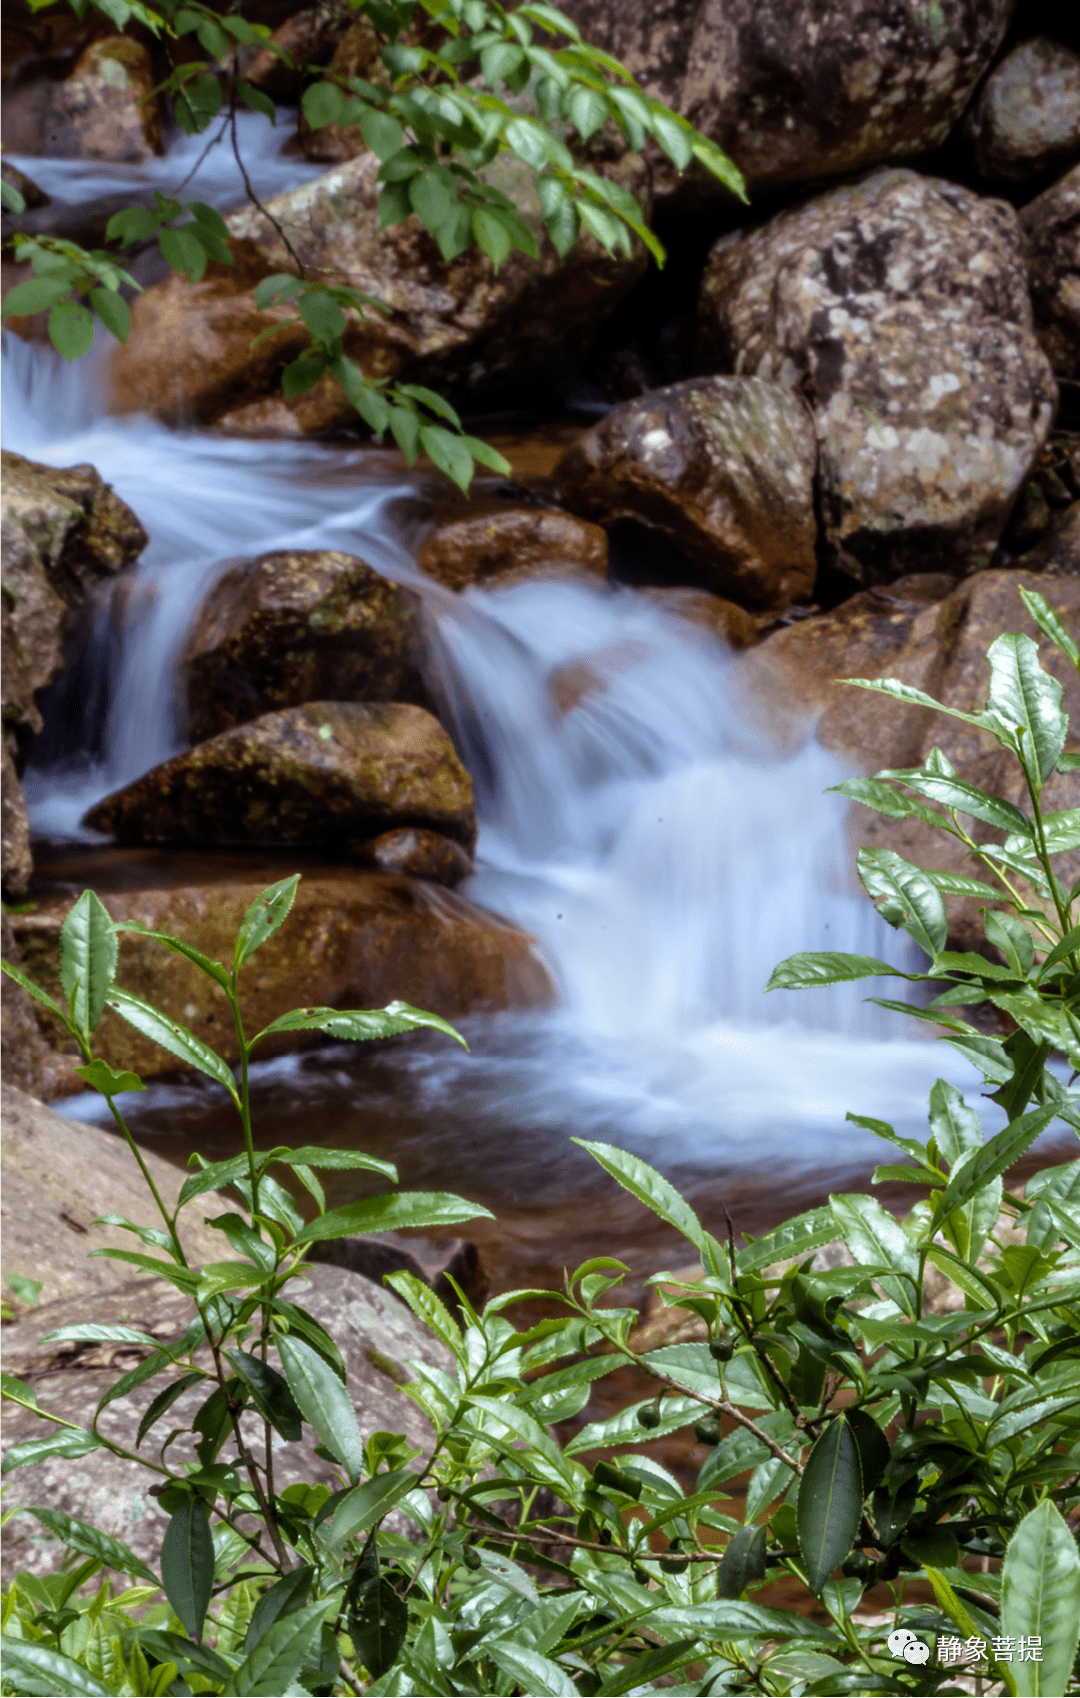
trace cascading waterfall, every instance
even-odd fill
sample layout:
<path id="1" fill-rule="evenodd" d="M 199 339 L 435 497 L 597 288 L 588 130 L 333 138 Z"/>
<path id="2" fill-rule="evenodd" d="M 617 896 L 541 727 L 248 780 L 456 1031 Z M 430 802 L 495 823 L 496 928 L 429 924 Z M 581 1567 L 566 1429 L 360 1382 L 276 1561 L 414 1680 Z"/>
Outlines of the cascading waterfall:
<path id="1" fill-rule="evenodd" d="M 76 683 L 56 686 L 47 705 L 47 728 L 26 784 L 34 827 L 43 837 L 77 839 L 87 806 L 183 746 L 175 670 L 187 631 L 206 593 L 228 560 L 284 548 L 341 548 L 422 589 L 436 630 L 436 688 L 476 785 L 481 826 L 477 872 L 464 893 L 533 933 L 559 986 L 560 1008 L 467 1022 L 474 1049 L 467 1059 L 418 1044 L 397 1058 L 415 1100 L 463 1119 L 520 1128 L 590 1131 L 697 1164 L 757 1165 L 782 1153 L 789 1169 L 872 1159 L 881 1146 L 843 1122 L 848 1107 L 914 1127 L 924 1120 L 926 1087 L 939 1070 L 965 1086 L 976 1077 L 949 1051 L 893 1034 L 899 1022 L 864 1006 L 860 987 L 765 998 L 761 990 L 775 961 L 799 948 L 851 949 L 903 960 L 901 942 L 852 888 L 843 803 L 822 793 L 841 772 L 816 744 L 780 756 L 751 722 L 740 694 L 739 662 L 716 640 L 631 590 L 557 579 L 453 596 L 418 575 L 394 505 L 417 488 L 387 455 L 308 443 L 235 440 L 104 415 L 91 361 L 69 370 L 49 350 L 9 340 L 4 444 L 55 466 L 91 461 L 141 518 L 152 539 L 126 590 L 126 622 L 100 614 Z M 239 198 L 221 153 L 212 197 L 223 206 Z M 278 161 L 278 188 L 307 174 L 293 162 Z M 25 162 L 41 180 L 46 162 Z"/>

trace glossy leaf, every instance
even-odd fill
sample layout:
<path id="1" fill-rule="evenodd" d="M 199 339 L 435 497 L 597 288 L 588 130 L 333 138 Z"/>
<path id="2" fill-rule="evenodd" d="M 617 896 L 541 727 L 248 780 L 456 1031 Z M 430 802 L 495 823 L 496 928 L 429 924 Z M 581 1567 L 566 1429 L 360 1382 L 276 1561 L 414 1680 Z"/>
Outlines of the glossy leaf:
<path id="1" fill-rule="evenodd" d="M 139 1425 L 136 1440 L 136 1448 L 141 1446 L 143 1439 L 156 1423 L 172 1406 L 186 1390 L 202 1381 L 205 1377 L 200 1373 L 194 1371 L 180 1376 L 157 1394 L 148 1407 Z"/>
<path id="2" fill-rule="evenodd" d="M 231 1069 L 212 1049 L 179 1023 L 171 1020 L 150 1004 L 114 985 L 106 997 L 106 1004 L 140 1032 L 180 1060 L 224 1086 L 234 1101 L 239 1101 L 235 1080 Z"/>
<path id="3" fill-rule="evenodd" d="M 441 1032 L 467 1048 L 465 1041 L 454 1027 L 437 1015 L 431 1014 L 397 1000 L 381 1010 L 343 1011 L 318 1007 L 299 1008 L 281 1016 L 261 1031 L 252 1043 L 272 1034 L 303 1030 L 320 1030 L 339 1041 L 366 1041 L 385 1038 L 414 1030 L 426 1028 Z"/>
<path id="4" fill-rule="evenodd" d="M 873 957 L 836 952 L 799 952 L 785 959 L 774 969 L 766 986 L 766 990 L 815 988 L 879 975 L 911 977 L 900 969 Z"/>
<path id="5" fill-rule="evenodd" d="M 189 1634 L 196 1640 L 200 1639 L 214 1581 L 215 1555 L 207 1508 L 201 1496 L 189 1496 L 173 1514 L 162 1543 L 161 1558 L 162 1583 L 170 1604 Z"/>
<path id="6" fill-rule="evenodd" d="M 1029 613 L 1041 631 L 1062 650 L 1071 661 L 1080 669 L 1080 647 L 1066 629 L 1057 615 L 1041 594 L 1022 587 L 1019 592 Z"/>
<path id="7" fill-rule="evenodd" d="M 710 1261 L 713 1244 L 692 1208 L 666 1178 L 641 1159 L 615 1146 L 574 1138 L 574 1142 L 587 1151 L 622 1187 L 659 1217 L 677 1230 L 698 1249 L 706 1266 Z"/>
<path id="8" fill-rule="evenodd" d="M 340 1545 L 347 1539 L 366 1531 L 416 1485 L 416 1476 L 410 1469 L 399 1469 L 377 1474 L 349 1491 L 338 1504 L 333 1513 L 330 1531 L 330 1540 L 333 1545 Z"/>
<path id="9" fill-rule="evenodd" d="M 881 1284 L 908 1315 L 914 1316 L 914 1293 L 919 1279 L 919 1264 L 917 1252 L 900 1225 L 874 1198 L 858 1193 L 832 1195 L 830 1202 L 838 1231 L 857 1263 L 869 1267 L 894 1266 L 901 1277 L 881 1276 Z"/>
<path id="10" fill-rule="evenodd" d="M 264 890 L 248 909 L 238 933 L 234 954 L 234 970 L 238 971 L 255 952 L 284 923 L 294 902 L 300 875 L 293 875 L 274 884 Z"/>
<path id="11" fill-rule="evenodd" d="M 568 1673 L 556 1662 L 524 1645 L 504 1639 L 489 1641 L 484 1645 L 484 1652 L 521 1692 L 543 1698 L 572 1698 L 579 1690 Z"/>
<path id="12" fill-rule="evenodd" d="M 1080 1556 L 1073 1536 L 1054 1504 L 1045 1500 L 1025 1516 L 1010 1540 L 1006 1551 L 1002 1577 L 1002 1631 L 1012 1636 L 1042 1637 L 1042 1662 L 1015 1663 L 1013 1670 L 1017 1691 L 1025 1698 L 1042 1698 L 1066 1692 L 1076 1652 L 1080 1625 Z"/>
<path id="13" fill-rule="evenodd" d="M 233 1677 L 234 1690 L 239 1694 L 260 1694 L 270 1698 L 295 1689 L 292 1685 L 320 1637 L 322 1624 L 327 1612 L 326 1600 L 322 1600 L 283 1615 L 271 1624 L 249 1652 Z"/>
<path id="14" fill-rule="evenodd" d="M 455 1225 L 480 1217 L 492 1218 L 489 1211 L 452 1194 L 405 1192 L 394 1195 L 361 1199 L 328 1212 L 312 1221 L 295 1236 L 297 1245 L 328 1239 L 379 1231 Z"/>
<path id="15" fill-rule="evenodd" d="M 800 1481 L 797 1508 L 798 1540 L 810 1590 L 818 1595 L 829 1576 L 850 1551 L 859 1528 L 862 1513 L 863 1491 L 858 1446 L 844 1416 L 833 1419 L 811 1450 Z"/>
<path id="16" fill-rule="evenodd" d="M 57 1457 L 81 1457 L 101 1447 L 101 1441 L 89 1430 L 75 1427 L 52 1430 L 44 1436 L 12 1445 L 4 1454 L 0 1472 L 7 1473 L 20 1466 L 28 1466 Z"/>
<path id="17" fill-rule="evenodd" d="M 973 1197 L 982 1186 L 1006 1171 L 1019 1159 L 1056 1115 L 1056 1107 L 1051 1106 L 1032 1111 L 1016 1120 L 959 1164 L 937 1204 L 937 1215 L 940 1220 Z"/>
<path id="18" fill-rule="evenodd" d="M 68 1546 L 83 1555 L 99 1559 L 104 1565 L 126 1574 L 139 1576 L 156 1586 L 158 1582 L 155 1574 L 123 1541 L 86 1524 L 59 1510 L 35 1507 L 23 1511 L 33 1515 L 60 1538 Z"/>
<path id="19" fill-rule="evenodd" d="M 69 911 L 61 928 L 60 982 L 75 1024 L 86 1037 L 93 1032 L 100 1021 L 116 972 L 118 960 L 118 945 L 112 919 L 96 894 L 86 889 Z"/>
<path id="20" fill-rule="evenodd" d="M 891 850 L 863 848 L 858 852 L 857 865 L 860 879 L 884 919 L 892 926 L 905 929 L 931 958 L 945 946 L 948 928 L 943 898 L 933 882 L 922 869 L 913 865 Z"/>
<path id="21" fill-rule="evenodd" d="M 0 1638 L 4 1674 L 16 1690 L 78 1695 L 108 1695 L 115 1689 L 97 1679 L 86 1666 L 42 1642 L 12 1637 L 5 1634 Z M 32 1686 L 13 1684 L 21 1679 L 35 1682 Z"/>
<path id="22" fill-rule="evenodd" d="M 285 1380 L 267 1363 L 245 1351 L 225 1351 L 226 1357 L 239 1377 L 247 1388 L 256 1407 L 263 1416 L 286 1441 L 299 1441 L 301 1437 L 301 1414 Z"/>
<path id="23" fill-rule="evenodd" d="M 91 1063 L 75 1069 L 76 1074 L 88 1085 L 110 1098 L 125 1092 L 143 1091 L 147 1088 L 137 1074 L 127 1070 L 115 1071 L 102 1058 L 95 1058 Z"/>
<path id="24" fill-rule="evenodd" d="M 271 1625 L 282 1616 L 301 1608 L 307 1600 L 315 1573 L 314 1567 L 311 1563 L 298 1566 L 264 1592 L 256 1604 L 249 1623 L 244 1642 L 244 1650 L 247 1654 L 255 1647 Z"/>
<path id="25" fill-rule="evenodd" d="M 725 1551 L 717 1572 L 717 1596 L 724 1599 L 739 1599 L 748 1585 L 764 1580 L 767 1530 L 764 1525 L 747 1525 L 734 1535 Z"/>
<path id="26" fill-rule="evenodd" d="M 275 1339 L 285 1379 L 299 1409 L 321 1440 L 341 1461 L 351 1479 L 356 1482 L 363 1464 L 363 1446 L 352 1401 L 346 1389 L 333 1370 L 311 1346 L 299 1338 L 278 1334 Z"/>
<path id="27" fill-rule="evenodd" d="M 373 1679 L 379 1679 L 394 1666 L 405 1643 L 408 1626 L 408 1607 L 387 1578 L 376 1576 L 359 1587 L 348 1605 L 348 1630 L 358 1658 Z"/>
<path id="28" fill-rule="evenodd" d="M 1026 634 L 1006 633 L 998 637 L 987 650 L 992 672 L 987 709 L 1021 734 L 1021 756 L 1032 765 L 1040 781 L 1044 781 L 1054 769 L 1065 744 L 1069 719 L 1064 709 L 1062 685 L 1041 667 L 1037 645 Z"/>

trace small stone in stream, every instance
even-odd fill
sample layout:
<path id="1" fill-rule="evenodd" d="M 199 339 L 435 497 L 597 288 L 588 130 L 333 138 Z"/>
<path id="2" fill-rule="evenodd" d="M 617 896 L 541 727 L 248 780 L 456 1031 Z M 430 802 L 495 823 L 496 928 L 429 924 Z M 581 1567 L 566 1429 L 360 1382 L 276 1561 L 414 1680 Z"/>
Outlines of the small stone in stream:
<path id="1" fill-rule="evenodd" d="M 1039 36 L 1022 42 L 1012 49 L 986 80 L 963 126 L 963 138 L 980 175 L 989 182 L 1025 182 L 1070 162 L 1080 150 L 1080 53 L 1049 37 Z"/>
<path id="2" fill-rule="evenodd" d="M 564 499 L 572 509 L 609 525 L 631 520 L 650 529 L 672 545 L 672 581 L 678 583 L 678 555 L 686 556 L 708 588 L 749 608 L 769 609 L 810 598 L 817 570 L 814 484 L 817 450 L 812 419 L 801 399 L 780 383 L 759 378 L 721 376 L 684 381 L 617 405 L 567 452 L 555 472 Z"/>
<path id="3" fill-rule="evenodd" d="M 420 826 L 451 836 L 471 851 L 477 834 L 471 781 L 441 726 L 429 713 L 411 704 L 315 702 L 267 715 L 216 736 L 156 768 L 89 810 L 87 824 L 126 843 L 219 844 L 345 844 L 399 826 Z"/>
<path id="4" fill-rule="evenodd" d="M 355 847 L 356 859 L 383 872 L 436 882 L 449 888 L 455 888 L 474 872 L 472 858 L 460 844 L 437 832 L 412 828 L 404 828 L 382 834 L 376 838 Z"/>
<path id="5" fill-rule="evenodd" d="M 313 701 L 387 701 L 427 703 L 418 667 L 421 640 L 417 598 L 354 556 L 334 551 L 282 551 L 239 562 L 225 571 L 203 603 L 180 661 L 187 683 L 189 734 L 196 743 L 269 712 Z"/>
<path id="6" fill-rule="evenodd" d="M 1080 380 L 1080 164 L 1058 182 L 1026 205 L 1019 214 L 1024 237 L 1029 281 L 1038 338 L 1055 372 L 1062 377 Z"/>
<path id="7" fill-rule="evenodd" d="M 475 583 L 487 587 L 491 581 L 545 574 L 552 569 L 579 568 L 603 578 L 607 574 L 608 556 L 607 536 L 601 527 L 557 509 L 500 504 L 482 512 L 469 511 L 442 521 L 425 538 L 416 561 L 421 571 L 450 589 L 460 591 Z"/>
<path id="8" fill-rule="evenodd" d="M 146 47 L 127 36 L 116 35 L 94 42 L 85 49 L 68 79 L 54 86 L 44 126 L 43 150 L 49 157 L 78 158 L 114 163 L 139 164 L 161 150 L 152 60 Z"/>
<path id="9" fill-rule="evenodd" d="M 814 409 L 820 446 L 820 508 L 833 565 L 864 584 L 920 571 L 972 572 L 990 565 L 1012 506 L 1051 428 L 1057 397 L 1051 371 L 1034 335 L 1020 227 L 1012 208 L 945 181 L 889 168 L 783 211 L 758 228 L 726 235 L 713 248 L 702 284 L 701 311 L 720 361 L 804 392 Z"/>

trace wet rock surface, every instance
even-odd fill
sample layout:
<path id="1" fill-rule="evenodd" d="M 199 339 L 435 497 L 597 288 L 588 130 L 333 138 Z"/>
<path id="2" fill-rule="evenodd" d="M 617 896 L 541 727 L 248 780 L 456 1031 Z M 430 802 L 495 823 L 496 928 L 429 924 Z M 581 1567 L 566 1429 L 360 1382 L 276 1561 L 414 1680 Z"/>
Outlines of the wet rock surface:
<path id="1" fill-rule="evenodd" d="M 157 106 L 151 95 L 155 80 L 150 54 L 144 45 L 123 34 L 92 42 L 81 55 L 69 77 L 51 87 L 43 115 L 39 144 L 26 150 L 60 158 L 78 157 L 113 163 L 139 164 L 161 150 Z"/>
<path id="2" fill-rule="evenodd" d="M 628 0 L 572 0 L 567 8 L 587 37 L 621 57 L 650 93 L 673 105 L 730 154 L 744 174 L 751 191 L 813 181 L 928 152 L 945 140 L 1001 43 L 1013 9 L 1012 0 L 944 1 L 931 7 L 897 6 L 889 0 L 821 0 L 813 6 L 794 6 L 780 0 L 700 0 L 689 6 L 674 0 L 644 9 Z M 720 186 L 696 176 L 674 192 L 716 196 Z"/>
<path id="3" fill-rule="evenodd" d="M 1020 219 L 1024 236 L 1036 332 L 1055 373 L 1070 379 L 1080 379 L 1080 166 L 1076 167 L 1056 184 L 1042 193 L 1021 210 Z"/>
<path id="4" fill-rule="evenodd" d="M 440 724 L 426 711 L 409 704 L 316 702 L 266 715 L 218 735 L 167 762 L 89 810 L 87 824 L 126 843 L 215 844 L 346 844 L 397 826 L 418 826 L 438 831 L 472 848 L 477 833 L 471 781 Z"/>
<path id="5" fill-rule="evenodd" d="M 981 176 L 989 182 L 1021 183 L 1068 163 L 1080 152 L 1080 53 L 1049 37 L 1039 36 L 1018 44 L 993 71 L 981 90 L 963 127 L 964 141 Z"/>
<path id="6" fill-rule="evenodd" d="M 453 889 L 461 884 L 473 871 L 473 860 L 462 845 L 437 832 L 408 828 L 384 833 L 357 847 L 357 859 L 383 872 L 431 881 Z"/>
<path id="7" fill-rule="evenodd" d="M 226 571 L 203 604 L 180 662 L 187 678 L 189 735 L 197 742 L 271 711 L 318 700 L 425 702 L 426 694 L 417 666 L 421 643 L 416 597 L 387 580 L 357 557 L 331 551 L 276 553 L 240 562 Z"/>
<path id="8" fill-rule="evenodd" d="M 708 587 L 751 608 L 781 607 L 810 595 L 816 575 L 814 485 L 817 452 L 812 420 L 801 398 L 777 382 L 753 377 L 713 377 L 679 383 L 613 407 L 566 455 L 555 472 L 564 500 L 574 509 L 610 524 L 631 519 L 661 534 L 700 569 Z"/>
<path id="9" fill-rule="evenodd" d="M 605 578 L 608 564 L 608 540 L 602 528 L 558 509 L 512 505 L 501 502 L 446 518 L 427 535 L 416 558 L 421 571 L 456 592 L 475 584 L 490 588 L 494 580 L 540 575 L 573 567 Z"/>
<path id="10" fill-rule="evenodd" d="M 386 302 L 391 314 L 350 315 L 343 348 L 373 377 L 424 372 L 422 382 L 471 402 L 531 384 L 542 393 L 563 383 L 565 372 L 559 349 L 580 356 L 596 328 L 645 267 L 644 248 L 609 259 L 589 236 L 562 262 L 548 243 L 528 175 L 508 162 L 491 166 L 492 180 L 515 204 L 541 245 L 538 261 L 514 251 L 497 271 L 476 247 L 447 264 L 435 240 L 414 216 L 390 230 L 377 229 L 377 158 L 367 153 L 267 203 L 310 273 L 353 286 Z M 134 331 L 111 367 L 114 403 L 120 411 L 151 409 L 166 420 L 188 417 L 205 424 L 221 420 L 230 430 L 293 435 L 355 426 L 356 414 L 337 385 L 326 377 L 309 393 L 286 402 L 279 396 L 279 372 L 308 345 L 304 326 L 285 328 L 253 353 L 250 344 L 275 320 L 294 319 L 292 307 L 257 312 L 251 291 L 262 277 L 290 269 L 294 263 L 264 215 L 252 207 L 229 215 L 236 267 L 212 267 L 194 288 L 174 277 L 145 292 L 134 304 Z M 627 155 L 602 167 L 622 184 L 645 193 L 645 167 Z"/>
<path id="11" fill-rule="evenodd" d="M 1052 424 L 1057 393 L 1047 361 L 1035 338 L 1020 229 L 1013 209 L 949 183 L 889 169 L 790 209 L 756 230 L 724 237 L 714 247 L 703 279 L 701 309 L 720 362 L 801 390 L 813 405 L 821 446 L 820 477 L 824 532 L 836 565 L 864 584 L 919 571 L 975 571 L 990 564 L 1011 507 Z"/>

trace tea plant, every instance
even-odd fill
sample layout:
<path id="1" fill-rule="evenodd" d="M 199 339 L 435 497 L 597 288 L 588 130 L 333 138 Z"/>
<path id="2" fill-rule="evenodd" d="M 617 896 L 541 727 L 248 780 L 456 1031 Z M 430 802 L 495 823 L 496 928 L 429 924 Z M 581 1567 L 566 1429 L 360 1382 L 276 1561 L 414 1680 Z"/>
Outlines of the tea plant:
<path id="1" fill-rule="evenodd" d="M 303 1273 L 308 1245 L 337 1233 L 465 1219 L 482 1212 L 456 1198 L 393 1194 L 326 1211 L 317 1168 L 393 1169 L 350 1151 L 254 1149 L 247 1072 L 252 1045 L 273 1031 L 318 1029 L 340 1040 L 446 1024 L 399 1004 L 379 1013 L 294 1010 L 248 1042 L 242 1024 L 239 972 L 286 915 L 296 881 L 268 890 L 244 921 L 231 970 L 162 934 L 228 997 L 241 1049 L 239 1077 L 197 1039 L 116 985 L 117 927 L 89 892 L 64 923 L 61 969 L 66 1008 L 11 971 L 66 1024 L 130 1143 L 115 1097 L 140 1083 L 92 1058 L 92 1035 L 106 1006 L 230 1092 L 243 1127 L 243 1154 L 193 1171 L 159 1229 L 134 1229 L 146 1252 L 109 1252 L 172 1281 L 193 1303 L 187 1337 L 168 1350 L 146 1337 L 147 1358 L 108 1390 L 100 1407 L 162 1376 L 130 1450 L 40 1410 L 55 1432 L 10 1449 L 4 1470 L 104 1446 L 139 1466 L 171 1517 L 156 1570 L 117 1540 L 47 1507 L 32 1510 L 69 1553 L 52 1577 L 17 1576 L 3 1604 L 4 1691 L 103 1693 L 615 1694 L 636 1692 L 813 1694 L 949 1692 L 955 1664 L 1016 1695 L 1078 1691 L 1080 1556 L 1070 1521 L 1080 1504 L 1080 1161 L 1043 1168 L 1019 1195 L 1001 1177 L 1050 1125 L 1080 1129 L 1080 1099 L 1049 1065 L 1056 1051 L 1076 1067 L 1080 933 L 1059 857 L 1080 847 L 1080 812 L 1044 814 L 1040 797 L 1051 772 L 1073 769 L 1061 692 L 1029 638 L 1007 634 L 992 645 L 988 706 L 968 720 L 1010 750 L 1026 777 L 1030 813 L 960 782 L 936 751 L 921 768 L 843 785 L 845 795 L 937 822 L 982 859 L 995 885 L 923 871 L 881 851 L 860 856 L 860 874 L 884 914 L 926 950 L 938 1004 L 921 1012 L 982 1068 L 1008 1123 L 987 1140 L 976 1110 L 944 1079 L 932 1088 L 926 1142 L 861 1119 L 907 1158 L 874 1174 L 919 1185 L 925 1195 L 901 1224 L 869 1194 L 843 1193 L 741 1246 L 714 1235 L 664 1176 L 625 1150 L 581 1141 L 609 1175 L 691 1247 L 701 1277 L 653 1276 L 664 1300 L 693 1316 L 698 1337 L 649 1349 L 618 1294 L 626 1266 L 601 1255 L 570 1273 L 561 1292 L 509 1291 L 455 1316 L 421 1280 L 401 1271 L 387 1281 L 446 1348 L 443 1368 L 417 1363 L 405 1389 L 432 1428 L 423 1454 L 398 1435 L 361 1432 L 333 1340 L 283 1288 Z M 196 1270 L 185 1262 L 176 1217 L 198 1197 L 232 1186 L 246 1210 L 214 1215 L 234 1258 Z M 652 1391 L 560 1445 L 550 1428 L 583 1413 L 598 1379 L 634 1366 Z M 987 900 L 986 937 L 1004 959 L 947 952 L 943 898 L 974 894 Z M 300 1444 L 306 1424 L 338 1482 L 274 1488 L 272 1439 Z M 865 957 L 798 955 L 781 964 L 771 983 L 790 987 L 895 970 Z M 691 1493 L 647 1452 L 648 1441 L 690 1428 L 707 1455 Z M 184 1392 L 205 1397 L 151 1461 L 141 1446 Z M 992 1038 L 953 1012 L 986 1000 L 1016 1023 L 1011 1037 Z M 781 1578 L 820 1606 L 813 1614 L 760 1602 L 755 1594 Z M 1025 597 L 1033 618 L 1074 663 L 1078 649 L 1040 597 Z M 306 1225 L 273 1167 L 291 1170 L 314 1200 Z M 541 1298 L 548 1317 L 516 1329 L 513 1309 Z M 50 1339 L 120 1337 L 129 1329 L 63 1328 Z M 819 1267 L 816 1251 L 842 1243 L 850 1265 Z M 963 819 L 996 827 L 1004 841 L 975 843 Z M 35 1408 L 33 1388 L 7 1379 L 4 1395 Z M 931 700 L 890 681 L 870 686 L 905 700 Z M 195 1441 L 185 1461 L 171 1459 L 183 1433 Z"/>

